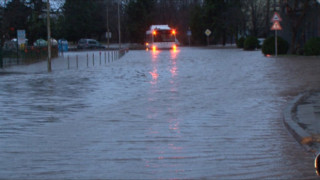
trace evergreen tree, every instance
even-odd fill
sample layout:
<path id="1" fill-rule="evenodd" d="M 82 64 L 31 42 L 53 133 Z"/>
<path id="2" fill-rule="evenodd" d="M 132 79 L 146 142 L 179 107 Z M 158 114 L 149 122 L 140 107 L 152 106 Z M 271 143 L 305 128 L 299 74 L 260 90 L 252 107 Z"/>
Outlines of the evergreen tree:
<path id="1" fill-rule="evenodd" d="M 27 29 L 27 19 L 30 13 L 30 8 L 27 7 L 24 3 L 19 0 L 11 0 L 7 5 L 7 6 L 4 11 L 3 20 L 3 26 L 5 33 L 7 37 L 5 38 L 13 38 L 17 36 L 17 34 L 16 30 L 23 29 Z"/>
<path id="2" fill-rule="evenodd" d="M 46 15 L 44 9 L 46 9 L 46 4 L 41 0 L 31 0 L 27 3 L 27 4 L 29 8 L 30 6 L 31 12 L 27 22 L 28 24 L 28 28 L 26 29 L 27 31 L 29 42 L 30 43 L 34 42 L 35 40 L 40 38 L 45 39 L 46 39 L 47 35 L 46 20 Z"/>
<path id="3" fill-rule="evenodd" d="M 105 29 L 104 24 L 101 18 L 98 6 L 97 1 L 80 0 L 76 1 L 72 0 L 66 0 L 66 1 L 63 8 L 64 12 L 65 19 L 64 22 L 65 34 L 66 38 L 70 40 L 75 41 L 79 40 L 81 38 L 89 38 L 93 36 L 98 36 L 98 33 L 102 31 L 101 28 Z"/>
<path id="4" fill-rule="evenodd" d="M 127 7 L 126 11 L 127 19 L 127 24 L 126 22 L 128 32 L 131 40 L 131 42 L 142 43 L 144 42 L 145 38 L 145 33 L 146 31 L 152 23 L 153 19 L 153 15 L 152 11 L 154 7 L 154 0 L 139 0 L 135 1 L 130 1 L 130 2 Z"/>
<path id="5" fill-rule="evenodd" d="M 197 5 L 197 6 L 194 7 L 191 13 L 190 27 L 192 32 L 192 36 L 196 44 L 205 44 L 206 42 L 206 38 L 204 34 L 204 33 L 206 29 L 207 28 L 205 23 L 204 22 L 204 18 L 203 7 Z"/>

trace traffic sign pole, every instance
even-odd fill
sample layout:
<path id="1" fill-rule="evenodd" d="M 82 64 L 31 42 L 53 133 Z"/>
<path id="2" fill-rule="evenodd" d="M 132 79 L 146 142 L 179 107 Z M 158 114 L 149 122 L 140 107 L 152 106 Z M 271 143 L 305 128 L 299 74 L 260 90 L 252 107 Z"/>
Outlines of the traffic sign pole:
<path id="1" fill-rule="evenodd" d="M 278 52 L 277 41 L 277 30 L 275 30 L 275 56 L 277 57 Z"/>
<path id="2" fill-rule="evenodd" d="M 191 44 L 191 37 L 192 33 L 190 29 L 190 26 L 189 29 L 187 32 L 188 39 L 189 43 L 189 47 Z"/>
<path id="3" fill-rule="evenodd" d="M 205 33 L 207 37 L 207 44 L 209 47 L 209 37 L 212 32 L 208 29 L 205 31 Z"/>
<path id="4" fill-rule="evenodd" d="M 282 19 L 278 13 L 276 12 L 275 12 L 272 19 L 270 20 L 274 23 L 273 24 L 271 28 L 271 30 L 274 30 L 275 32 L 275 56 L 277 56 L 278 52 L 278 44 L 277 40 L 278 40 L 277 36 L 277 32 L 278 30 L 282 30 L 282 28 L 279 22 L 283 20 Z"/>

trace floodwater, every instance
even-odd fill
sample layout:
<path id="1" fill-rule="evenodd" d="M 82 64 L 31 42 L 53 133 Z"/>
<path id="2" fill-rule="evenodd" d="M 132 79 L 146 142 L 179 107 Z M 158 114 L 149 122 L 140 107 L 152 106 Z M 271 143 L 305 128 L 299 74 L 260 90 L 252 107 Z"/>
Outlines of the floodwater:
<path id="1" fill-rule="evenodd" d="M 101 65 L 91 63 L 87 68 L 85 53 L 79 54 L 79 68 L 75 67 L 75 53 L 68 53 L 71 67 L 67 68 L 66 58 L 59 58 L 53 61 L 53 73 L 46 73 L 46 62 L 25 66 L 21 66 L 5 69 L 0 78 L 0 179 L 187 179 L 200 178 L 219 179 L 316 179 L 313 166 L 313 155 L 302 148 L 287 131 L 282 122 L 282 110 L 291 99 L 302 91 L 320 88 L 320 61 L 317 57 L 306 58 L 294 57 L 266 58 L 258 51 L 244 51 L 237 49 L 217 49 L 181 48 L 177 51 L 131 51 L 119 60 Z"/>

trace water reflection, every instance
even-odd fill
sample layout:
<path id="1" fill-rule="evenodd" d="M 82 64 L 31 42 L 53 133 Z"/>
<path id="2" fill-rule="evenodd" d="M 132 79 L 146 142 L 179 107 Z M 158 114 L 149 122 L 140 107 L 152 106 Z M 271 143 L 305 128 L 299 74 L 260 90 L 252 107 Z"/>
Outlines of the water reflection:
<path id="1" fill-rule="evenodd" d="M 162 169 L 167 169 L 175 174 L 183 172 L 186 170 L 181 166 L 174 163 L 178 160 L 185 159 L 185 155 L 184 155 L 186 147 L 181 144 L 181 143 L 185 137 L 181 137 L 181 124 L 183 123 L 181 106 L 179 106 L 179 98 L 180 94 L 177 81 L 178 73 L 178 59 L 179 52 L 178 50 L 162 51 L 156 50 L 158 51 L 151 51 L 151 71 L 148 72 L 151 76 L 150 83 L 149 97 L 148 95 L 149 105 L 147 117 L 149 125 L 146 130 L 146 136 L 152 139 L 153 143 L 148 144 L 148 149 L 153 156 L 152 158 L 145 161 L 145 167 L 150 169 L 156 173 Z M 161 82 L 159 78 L 161 72 Z"/>
<path id="2" fill-rule="evenodd" d="M 178 50 L 172 50 L 171 52 L 170 50 L 171 56 L 171 67 L 170 71 L 173 78 L 174 77 L 177 75 L 177 65 L 176 63 L 178 52 L 179 54 Z"/>
<path id="3" fill-rule="evenodd" d="M 152 77 L 152 80 L 149 82 L 154 85 L 157 84 L 158 76 L 159 78 L 158 70 L 157 65 L 158 67 L 158 59 L 159 51 L 155 50 L 153 50 L 152 53 L 152 71 L 149 72 Z"/>

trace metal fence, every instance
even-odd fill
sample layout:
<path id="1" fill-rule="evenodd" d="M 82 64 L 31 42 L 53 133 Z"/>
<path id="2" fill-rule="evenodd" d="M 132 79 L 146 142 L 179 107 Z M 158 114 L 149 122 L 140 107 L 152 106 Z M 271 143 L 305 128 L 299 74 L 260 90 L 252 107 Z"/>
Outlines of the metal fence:
<path id="1" fill-rule="evenodd" d="M 46 47 L 42 47 L 28 46 L 23 49 L 1 49 L 0 47 L 0 68 L 3 68 L 15 65 L 20 65 L 29 64 L 41 61 L 47 59 L 48 53 L 48 48 Z M 58 47 L 54 45 L 51 49 L 51 54 L 53 59 L 54 58 L 58 56 Z"/>
<path id="2" fill-rule="evenodd" d="M 122 49 L 120 50 L 109 50 L 97 51 L 79 52 L 75 52 L 70 54 L 68 53 L 64 54 L 63 56 L 66 61 L 67 70 L 68 69 L 72 69 L 85 68 L 97 66 L 105 65 L 113 62 L 118 60 L 123 56 L 130 50 L 126 49 Z"/>

